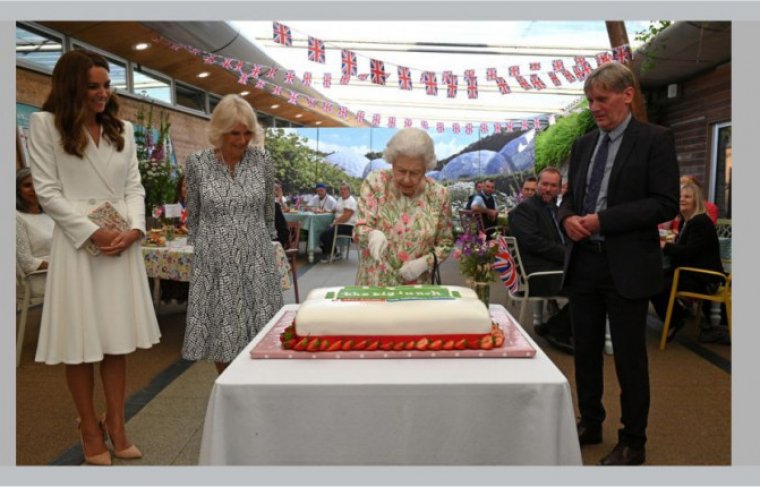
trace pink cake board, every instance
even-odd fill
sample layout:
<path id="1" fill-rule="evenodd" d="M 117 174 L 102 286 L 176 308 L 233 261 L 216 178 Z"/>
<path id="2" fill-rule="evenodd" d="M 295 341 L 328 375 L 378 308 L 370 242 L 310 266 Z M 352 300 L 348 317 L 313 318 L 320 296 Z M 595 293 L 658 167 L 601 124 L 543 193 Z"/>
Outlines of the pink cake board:
<path id="1" fill-rule="evenodd" d="M 280 319 L 249 353 L 252 359 L 354 359 L 405 358 L 531 358 L 535 356 L 536 351 L 525 337 L 510 315 L 502 308 L 490 308 L 492 320 L 503 330 L 505 337 L 505 342 L 503 346 L 489 350 L 484 350 L 392 351 L 377 350 L 373 351 L 360 351 L 316 352 L 287 350 L 282 348 L 279 337 L 282 331 L 293 322 L 296 312 L 292 311 L 285 312 Z"/>

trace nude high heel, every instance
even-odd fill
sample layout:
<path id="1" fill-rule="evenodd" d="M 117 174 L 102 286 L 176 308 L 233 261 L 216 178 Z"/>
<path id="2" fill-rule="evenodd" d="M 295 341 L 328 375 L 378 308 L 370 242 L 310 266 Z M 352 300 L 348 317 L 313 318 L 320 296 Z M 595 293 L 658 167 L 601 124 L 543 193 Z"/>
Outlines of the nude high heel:
<path id="1" fill-rule="evenodd" d="M 108 432 L 106 425 L 105 418 L 104 414 L 100 422 L 100 426 L 108 443 L 110 441 L 113 451 L 113 455 L 118 458 L 123 459 L 139 459 L 143 457 L 142 452 L 133 444 L 126 448 L 121 450 L 116 450 L 115 445 Z"/>
<path id="2" fill-rule="evenodd" d="M 112 463 L 111 454 L 107 449 L 103 452 L 95 455 L 89 456 L 86 453 L 83 436 L 81 430 L 81 419 L 77 417 L 77 428 L 79 432 L 80 438 L 80 442 L 85 461 L 88 465 L 105 466 L 110 466 Z"/>

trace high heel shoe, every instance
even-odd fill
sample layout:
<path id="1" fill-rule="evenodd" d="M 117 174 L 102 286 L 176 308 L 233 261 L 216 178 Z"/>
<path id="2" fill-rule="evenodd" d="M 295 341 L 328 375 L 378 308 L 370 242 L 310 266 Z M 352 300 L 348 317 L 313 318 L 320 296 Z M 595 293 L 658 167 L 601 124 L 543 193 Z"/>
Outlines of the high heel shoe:
<path id="1" fill-rule="evenodd" d="M 142 452 L 133 444 L 126 448 L 121 450 L 116 450 L 115 445 L 107 429 L 104 415 L 99 424 L 104 434 L 106 441 L 111 443 L 113 454 L 116 457 L 122 459 L 139 459 L 143 457 Z"/>
<path id="2" fill-rule="evenodd" d="M 105 466 L 109 466 L 112 464 L 111 453 L 107 450 L 101 453 L 95 455 L 89 456 L 86 453 L 85 444 L 81 430 L 81 419 L 77 417 L 77 428 L 79 432 L 80 438 L 80 442 L 85 461 L 88 465 Z"/>

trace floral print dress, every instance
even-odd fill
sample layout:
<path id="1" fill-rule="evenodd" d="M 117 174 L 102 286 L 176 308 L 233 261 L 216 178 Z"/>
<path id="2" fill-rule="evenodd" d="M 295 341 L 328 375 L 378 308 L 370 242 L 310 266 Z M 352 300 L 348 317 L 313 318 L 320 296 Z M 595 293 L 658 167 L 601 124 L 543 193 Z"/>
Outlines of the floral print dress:
<path id="1" fill-rule="evenodd" d="M 371 173 L 361 186 L 358 207 L 358 217 L 355 234 L 361 255 L 356 281 L 356 285 L 387 286 L 420 283 L 429 284 L 434 261 L 432 251 L 436 254 L 439 264 L 447 258 L 452 249 L 453 243 L 450 202 L 447 189 L 430 178 L 426 178 L 422 192 L 414 197 L 403 196 L 393 181 L 392 170 L 388 169 Z M 398 271 L 404 262 L 416 259 L 428 255 L 428 269 L 414 282 L 404 282 Z M 381 262 L 373 260 L 368 247 L 368 235 L 373 230 L 382 231 L 389 242 Z"/>

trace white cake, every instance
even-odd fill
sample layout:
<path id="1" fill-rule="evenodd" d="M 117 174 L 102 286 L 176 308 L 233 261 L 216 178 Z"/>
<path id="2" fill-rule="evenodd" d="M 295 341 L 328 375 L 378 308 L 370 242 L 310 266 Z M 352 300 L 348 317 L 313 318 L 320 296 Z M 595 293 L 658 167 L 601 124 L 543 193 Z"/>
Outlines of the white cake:
<path id="1" fill-rule="evenodd" d="M 491 322 L 489 311 L 472 289 L 455 286 L 416 285 L 391 287 L 340 287 L 320 288 L 312 291 L 296 313 L 295 323 L 287 327 L 280 336 L 283 348 L 304 351 L 397 350 L 439 350 L 488 349 L 501 346 L 505 340 L 502 330 Z"/>

